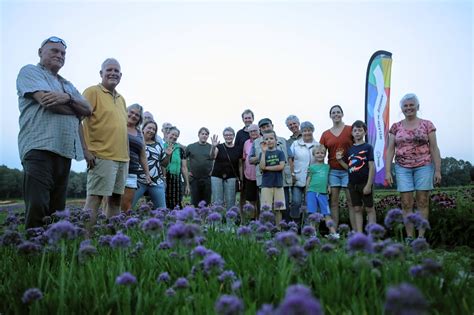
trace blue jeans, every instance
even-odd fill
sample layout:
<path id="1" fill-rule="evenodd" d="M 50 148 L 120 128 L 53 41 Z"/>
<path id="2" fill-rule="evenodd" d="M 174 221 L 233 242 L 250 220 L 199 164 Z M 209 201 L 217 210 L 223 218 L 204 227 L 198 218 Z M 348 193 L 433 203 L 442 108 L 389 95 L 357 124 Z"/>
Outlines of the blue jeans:
<path id="1" fill-rule="evenodd" d="M 305 187 L 301 187 L 293 186 L 292 189 L 292 194 L 291 209 L 290 214 L 291 218 L 299 218 L 301 213 L 301 207 L 303 203 L 304 195 L 304 191 Z"/>
<path id="2" fill-rule="evenodd" d="M 135 192 L 134 198 L 132 204 L 133 208 L 138 201 L 138 200 L 142 197 L 147 190 L 149 193 L 155 208 L 166 208 L 165 195 L 165 185 L 163 181 L 155 186 L 151 186 L 143 184 L 139 182 L 138 183 L 138 188 Z"/>
<path id="3" fill-rule="evenodd" d="M 236 182 L 236 178 L 230 178 L 224 179 L 217 177 L 211 176 L 212 196 L 212 201 L 215 205 L 215 203 L 220 203 L 228 209 L 235 205 L 236 193 L 235 188 Z"/>

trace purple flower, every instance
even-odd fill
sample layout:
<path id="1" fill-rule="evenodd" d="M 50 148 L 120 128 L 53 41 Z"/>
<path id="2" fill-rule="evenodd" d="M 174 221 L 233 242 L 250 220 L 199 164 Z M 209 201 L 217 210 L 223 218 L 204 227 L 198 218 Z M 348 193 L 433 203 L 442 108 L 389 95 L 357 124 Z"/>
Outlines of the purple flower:
<path id="1" fill-rule="evenodd" d="M 164 241 L 160 243 L 158 247 L 158 249 L 162 250 L 166 250 L 171 248 L 172 246 L 172 244 L 171 243 L 167 241 Z"/>
<path id="2" fill-rule="evenodd" d="M 22 297 L 22 302 L 25 304 L 30 304 L 34 302 L 43 298 L 43 295 L 40 289 L 36 288 L 28 288 L 24 293 Z"/>
<path id="3" fill-rule="evenodd" d="M 221 283 L 227 281 L 225 280 L 229 280 L 233 281 L 236 280 L 236 276 L 234 272 L 231 270 L 224 270 L 218 277 L 218 281 L 221 282 Z"/>
<path id="4" fill-rule="evenodd" d="M 240 280 L 237 280 L 233 282 L 231 286 L 231 288 L 233 292 L 238 291 L 241 287 L 242 284 Z"/>
<path id="5" fill-rule="evenodd" d="M 269 304 L 263 304 L 261 308 L 257 311 L 256 315 L 274 315 L 274 309 L 273 305 Z"/>
<path id="6" fill-rule="evenodd" d="M 282 231 L 283 230 L 287 230 L 288 228 L 288 224 L 285 220 L 281 220 L 279 223 L 279 225 Z"/>
<path id="7" fill-rule="evenodd" d="M 275 247 L 270 247 L 266 250 L 266 254 L 270 257 L 275 257 L 279 255 L 280 253 L 280 251 Z"/>
<path id="8" fill-rule="evenodd" d="M 206 201 L 203 200 L 198 203 L 198 208 L 202 208 L 206 207 L 207 204 Z"/>
<path id="9" fill-rule="evenodd" d="M 393 286 L 388 288 L 386 295 L 386 299 L 384 308 L 387 314 L 395 314 L 412 315 L 425 314 L 428 308 L 428 305 L 423 295 L 417 288 L 410 284 L 406 283 L 403 283 L 398 286 Z"/>
<path id="10" fill-rule="evenodd" d="M 220 222 L 222 221 L 222 217 L 220 213 L 216 212 L 213 212 L 208 215 L 207 220 L 210 222 Z"/>
<path id="11" fill-rule="evenodd" d="M 303 262 L 307 255 L 307 254 L 301 246 L 297 245 L 293 246 L 288 249 L 288 256 L 300 262 Z"/>
<path id="12" fill-rule="evenodd" d="M 333 244 L 328 243 L 321 245 L 321 252 L 329 253 L 330 252 L 334 250 L 334 248 L 335 248 Z"/>
<path id="13" fill-rule="evenodd" d="M 176 295 L 176 291 L 172 288 L 168 288 L 165 292 L 165 295 L 169 297 L 174 297 Z"/>
<path id="14" fill-rule="evenodd" d="M 254 213 L 255 209 L 255 208 L 252 204 L 248 203 L 243 206 L 243 212 L 248 215 L 250 215 Z"/>
<path id="15" fill-rule="evenodd" d="M 119 231 L 116 235 L 113 236 L 111 240 L 110 245 L 113 248 L 126 248 L 130 246 L 131 242 L 130 238 L 126 235 Z"/>
<path id="16" fill-rule="evenodd" d="M 112 236 L 113 235 L 101 235 L 99 238 L 98 243 L 100 246 L 104 246 L 107 247 L 111 246 Z"/>
<path id="17" fill-rule="evenodd" d="M 184 277 L 179 277 L 175 282 L 174 287 L 177 289 L 184 289 L 189 287 L 189 283 L 187 279 Z"/>
<path id="18" fill-rule="evenodd" d="M 242 226 L 240 227 L 239 227 L 237 231 L 237 235 L 241 236 L 248 235 L 251 233 L 251 229 L 247 226 Z"/>
<path id="19" fill-rule="evenodd" d="M 213 271 L 214 270 L 221 272 L 223 268 L 225 263 L 221 256 L 214 252 L 210 254 L 209 254 L 204 258 L 203 263 L 204 270 L 208 273 Z"/>
<path id="20" fill-rule="evenodd" d="M 276 201 L 274 205 L 275 207 L 275 209 L 282 209 L 285 205 L 286 204 L 282 201 Z"/>
<path id="21" fill-rule="evenodd" d="M 163 272 L 158 276 L 157 281 L 158 282 L 168 283 L 171 279 L 171 278 L 168 272 Z"/>
<path id="22" fill-rule="evenodd" d="M 257 227 L 256 232 L 259 234 L 263 234 L 269 232 L 269 228 L 265 225 L 261 225 Z"/>
<path id="23" fill-rule="evenodd" d="M 268 211 L 266 212 L 271 211 L 271 207 L 268 205 L 265 205 L 261 206 L 261 211 L 263 212 Z"/>
<path id="24" fill-rule="evenodd" d="M 227 211 L 226 215 L 226 219 L 228 219 L 232 221 L 236 219 L 238 217 L 238 213 L 237 213 L 231 209 L 232 210 Z"/>
<path id="25" fill-rule="evenodd" d="M 395 243 L 397 244 L 393 244 L 389 245 L 383 249 L 382 253 L 385 258 L 390 259 L 395 259 L 403 256 L 403 247 L 401 244 Z"/>
<path id="26" fill-rule="evenodd" d="M 367 225 L 366 230 L 370 236 L 374 239 L 382 239 L 385 234 L 386 231 L 384 227 L 380 225 L 375 223 L 370 223 L 372 224 Z"/>
<path id="27" fill-rule="evenodd" d="M 180 241 L 186 239 L 187 237 L 186 225 L 182 223 L 178 222 L 169 227 L 167 234 L 169 240 L 172 241 Z"/>
<path id="28" fill-rule="evenodd" d="M 189 221 L 189 222 L 193 220 L 193 219 L 196 215 L 196 210 L 191 206 L 187 206 L 182 209 L 184 210 L 179 210 L 176 215 L 177 219 L 184 222 Z"/>
<path id="29" fill-rule="evenodd" d="M 132 275 L 132 274 L 128 272 L 125 272 L 116 278 L 116 284 L 121 285 L 128 285 L 135 284 L 137 281 L 136 277 Z"/>
<path id="30" fill-rule="evenodd" d="M 92 245 L 90 240 L 86 240 L 82 242 L 81 241 L 80 247 L 78 253 L 78 257 L 81 262 L 88 258 L 93 256 L 97 254 L 98 253 L 96 247 L 95 247 Z"/>
<path id="31" fill-rule="evenodd" d="M 362 233 L 359 232 L 354 234 L 349 238 L 348 243 L 348 249 L 353 252 L 362 251 L 369 253 L 371 252 L 372 248 L 372 243 L 369 237 Z"/>
<path id="32" fill-rule="evenodd" d="M 45 230 L 44 229 L 43 227 L 36 227 L 34 228 L 29 228 L 26 230 L 26 234 L 27 238 L 31 238 L 36 237 L 43 234 Z"/>
<path id="33" fill-rule="evenodd" d="M 282 315 L 291 314 L 304 314 L 319 315 L 324 313 L 319 302 L 316 298 L 313 297 L 309 289 L 305 290 L 299 288 L 295 290 L 291 287 L 289 287 L 286 294 L 284 299 L 281 303 L 276 312 L 276 314 Z"/>
<path id="34" fill-rule="evenodd" d="M 312 226 L 304 226 L 302 230 L 302 234 L 305 236 L 309 237 L 315 235 L 316 231 L 314 227 Z"/>
<path id="35" fill-rule="evenodd" d="M 42 248 L 42 246 L 36 243 L 29 241 L 25 241 L 23 242 L 17 246 L 18 253 L 21 254 L 26 255 L 35 254 L 41 252 Z"/>
<path id="36" fill-rule="evenodd" d="M 45 235 L 48 236 L 50 243 L 54 243 L 57 242 L 62 239 L 73 239 L 77 236 L 75 227 L 72 223 L 68 221 L 63 220 L 53 224 L 46 230 Z"/>
<path id="37" fill-rule="evenodd" d="M 140 221 L 138 218 L 132 217 L 133 218 L 129 218 L 125 223 L 125 228 L 128 229 L 129 229 L 138 225 Z"/>
<path id="38" fill-rule="evenodd" d="M 53 213 L 53 216 L 58 218 L 61 219 L 68 219 L 71 215 L 70 210 L 68 209 L 66 209 L 62 211 L 57 211 Z"/>
<path id="39" fill-rule="evenodd" d="M 277 234 L 275 238 L 277 243 L 281 246 L 284 247 L 290 247 L 294 245 L 298 244 L 298 237 L 295 232 L 289 231 L 287 232 L 281 232 Z"/>
<path id="40" fill-rule="evenodd" d="M 209 250 L 203 246 L 197 246 L 192 250 L 191 255 L 191 257 L 195 258 L 196 257 L 205 257 L 209 252 Z"/>
<path id="41" fill-rule="evenodd" d="M 414 253 L 418 254 L 419 253 L 428 249 L 429 249 L 429 245 L 424 238 L 417 238 L 411 243 L 411 247 Z"/>
<path id="42" fill-rule="evenodd" d="M 243 314 L 244 310 L 244 306 L 242 300 L 241 301 L 238 297 L 231 295 L 223 295 L 218 298 L 218 299 L 215 304 L 215 310 L 218 315 L 234 315 Z"/>
<path id="43" fill-rule="evenodd" d="M 415 265 L 415 266 L 410 267 L 409 272 L 412 277 L 418 277 L 425 276 L 427 274 L 423 267 L 424 266 L 419 265 Z"/>
<path id="44" fill-rule="evenodd" d="M 424 230 L 431 229 L 431 227 L 428 220 L 424 219 L 423 218 L 420 222 L 418 227 L 417 228 L 418 230 L 422 229 Z"/>
<path id="45" fill-rule="evenodd" d="M 345 224 L 340 224 L 338 228 L 339 233 L 342 234 L 347 234 L 350 230 L 350 229 L 349 225 Z"/>
<path id="46" fill-rule="evenodd" d="M 303 247 L 306 252 L 309 252 L 313 250 L 318 246 L 320 245 L 320 240 L 316 237 L 313 236 L 313 237 L 307 239 L 304 244 Z"/>
<path id="47" fill-rule="evenodd" d="M 261 223 L 272 222 L 272 224 L 275 220 L 275 216 L 271 211 L 262 211 L 259 219 Z M 262 209 L 263 210 L 263 206 Z"/>
<path id="48" fill-rule="evenodd" d="M 286 292 L 286 296 L 291 295 L 296 295 L 311 296 L 312 294 L 311 290 L 306 286 L 301 284 L 296 284 L 288 287 L 287 286 Z"/>
<path id="49" fill-rule="evenodd" d="M 422 265 L 423 267 L 428 273 L 433 274 L 440 272 L 442 269 L 442 265 L 438 262 L 432 259 L 428 258 L 426 258 L 425 260 L 424 258 Z"/>
<path id="50" fill-rule="evenodd" d="M 321 220 L 325 218 L 324 217 L 321 213 L 316 212 L 311 214 L 308 217 L 308 221 L 312 223 L 320 223 Z"/>
<path id="51" fill-rule="evenodd" d="M 159 219 L 155 218 L 149 218 L 149 219 L 143 222 L 141 226 L 141 227 L 143 231 L 148 233 L 154 235 L 160 232 L 163 228 L 163 224 Z"/>
<path id="52" fill-rule="evenodd" d="M 423 218 L 419 212 L 414 212 L 416 213 L 411 213 L 406 216 L 404 220 L 405 224 L 411 224 L 416 227 L 418 227 L 423 219 Z"/>
<path id="53" fill-rule="evenodd" d="M 326 221 L 326 226 L 329 228 L 334 228 L 335 226 L 335 224 L 333 220 L 330 220 Z"/>
<path id="54" fill-rule="evenodd" d="M 396 225 L 401 224 L 404 222 L 403 215 L 403 213 L 401 209 L 395 208 L 397 209 L 392 209 L 388 211 L 384 221 L 384 225 L 389 229 L 393 229 Z"/>

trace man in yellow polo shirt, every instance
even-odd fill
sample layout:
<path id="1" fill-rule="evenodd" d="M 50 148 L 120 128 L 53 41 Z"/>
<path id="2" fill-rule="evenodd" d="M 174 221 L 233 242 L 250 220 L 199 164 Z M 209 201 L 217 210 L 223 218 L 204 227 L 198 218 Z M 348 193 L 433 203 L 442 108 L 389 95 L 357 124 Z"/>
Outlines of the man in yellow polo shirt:
<path id="1" fill-rule="evenodd" d="M 127 122 L 127 113 L 125 100 L 115 89 L 120 82 L 122 75 L 120 65 L 117 60 L 110 58 L 103 62 L 100 72 L 102 80 L 100 84 L 87 88 L 83 93 L 84 97 L 89 101 L 92 107 L 92 115 L 83 120 L 83 126 L 84 140 L 83 147 L 88 169 L 87 180 L 87 198 L 84 208 L 92 210 L 90 226 L 96 225 L 97 212 L 104 196 L 107 198 L 105 213 L 108 218 L 120 214 L 121 197 L 123 193 L 127 176 L 129 156 L 128 147 Z"/>

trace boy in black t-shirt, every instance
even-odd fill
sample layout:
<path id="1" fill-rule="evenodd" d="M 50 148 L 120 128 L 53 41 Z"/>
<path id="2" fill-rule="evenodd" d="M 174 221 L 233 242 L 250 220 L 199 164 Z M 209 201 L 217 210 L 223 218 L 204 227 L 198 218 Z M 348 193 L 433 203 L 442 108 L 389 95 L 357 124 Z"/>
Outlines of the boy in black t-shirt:
<path id="1" fill-rule="evenodd" d="M 261 152 L 259 166 L 262 171 L 261 200 L 261 207 L 268 207 L 274 211 L 276 224 L 278 226 L 282 217 L 282 211 L 285 210 L 285 198 L 283 186 L 283 170 L 285 166 L 285 157 L 284 153 L 276 148 L 277 138 L 274 131 L 266 131 L 263 135 L 263 140 L 261 143 L 262 154 Z"/>
<path id="2" fill-rule="evenodd" d="M 373 148 L 370 144 L 365 143 L 364 138 L 368 129 L 364 122 L 358 120 L 352 124 L 352 135 L 354 143 L 352 147 L 347 152 L 346 159 L 349 164 L 345 163 L 343 159 L 343 155 L 340 151 L 336 153 L 336 157 L 339 164 L 349 172 L 349 184 L 348 186 L 355 213 L 355 223 L 357 232 L 363 232 L 363 211 L 362 206 L 365 206 L 368 218 L 368 223 L 376 223 L 376 217 L 373 202 L 373 193 L 372 191 L 375 172 Z"/>

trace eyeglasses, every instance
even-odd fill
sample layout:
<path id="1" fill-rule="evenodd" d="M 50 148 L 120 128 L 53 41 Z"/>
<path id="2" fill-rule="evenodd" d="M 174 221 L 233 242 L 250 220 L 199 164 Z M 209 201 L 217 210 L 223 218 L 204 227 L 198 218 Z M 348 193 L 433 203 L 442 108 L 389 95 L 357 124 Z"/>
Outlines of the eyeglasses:
<path id="1" fill-rule="evenodd" d="M 233 134 L 224 134 L 224 137 L 232 137 L 235 135 Z"/>
<path id="2" fill-rule="evenodd" d="M 43 41 L 40 48 L 41 48 L 49 42 L 56 43 L 60 43 L 65 47 L 63 48 L 67 48 L 67 46 L 64 40 L 60 38 L 55 36 L 52 36 Z"/>

